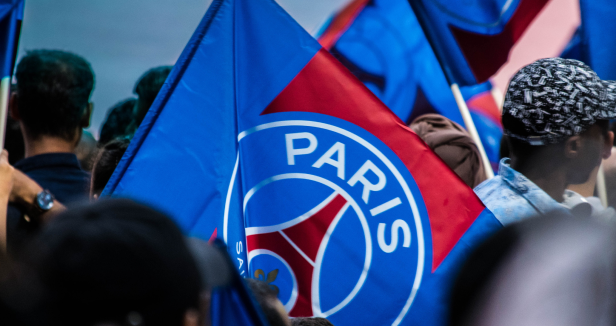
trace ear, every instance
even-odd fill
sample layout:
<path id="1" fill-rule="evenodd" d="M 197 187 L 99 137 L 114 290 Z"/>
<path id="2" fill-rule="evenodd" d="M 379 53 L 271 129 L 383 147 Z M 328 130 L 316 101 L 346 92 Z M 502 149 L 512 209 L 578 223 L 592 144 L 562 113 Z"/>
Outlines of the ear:
<path id="1" fill-rule="evenodd" d="M 11 117 L 12 118 L 17 121 L 20 121 L 20 116 L 18 108 L 17 93 L 13 92 L 10 97 L 9 104 L 9 113 Z"/>
<path id="2" fill-rule="evenodd" d="M 573 136 L 567 139 L 565 143 L 565 157 L 571 159 L 577 158 L 580 154 L 581 149 L 582 145 L 582 140 L 581 138 L 578 134 L 577 136 Z"/>
<path id="3" fill-rule="evenodd" d="M 611 131 L 609 131 L 606 136 L 604 142 L 602 153 L 602 158 L 604 159 L 608 159 L 612 153 L 612 149 L 614 140 L 614 133 Z"/>
<path id="4" fill-rule="evenodd" d="M 91 118 L 93 110 L 93 106 L 94 106 L 92 102 L 89 102 L 83 115 L 81 121 L 81 127 L 83 128 L 87 128 L 90 126 Z"/>

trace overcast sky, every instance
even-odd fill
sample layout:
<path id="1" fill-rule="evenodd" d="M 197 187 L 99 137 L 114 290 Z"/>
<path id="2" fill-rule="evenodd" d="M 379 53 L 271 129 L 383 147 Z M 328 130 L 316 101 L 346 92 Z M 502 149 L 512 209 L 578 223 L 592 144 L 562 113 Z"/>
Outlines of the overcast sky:
<path id="1" fill-rule="evenodd" d="M 139 76 L 151 67 L 167 64 L 174 64 L 212 0 L 27 0 L 26 4 L 20 44 L 20 57 L 27 50 L 43 48 L 68 50 L 84 56 L 91 63 L 96 75 L 96 84 L 92 99 L 95 106 L 91 130 L 96 135 L 109 107 L 127 97 L 131 96 L 133 86 Z M 309 32 L 314 33 L 329 16 L 346 4 L 350 0 L 276 0 Z"/>

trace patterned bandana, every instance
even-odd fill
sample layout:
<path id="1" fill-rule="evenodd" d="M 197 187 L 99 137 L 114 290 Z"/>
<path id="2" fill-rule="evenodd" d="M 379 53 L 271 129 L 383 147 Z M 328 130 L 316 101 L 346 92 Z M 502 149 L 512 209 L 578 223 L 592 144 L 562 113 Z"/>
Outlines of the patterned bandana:
<path id="1" fill-rule="evenodd" d="M 502 114 L 502 120 L 506 135 L 525 141 L 532 145 L 542 145 L 559 143 L 572 136 L 578 135 L 588 129 L 598 120 L 607 120 L 616 118 L 616 81 L 602 81 L 593 70 L 581 62 L 576 60 L 557 58 L 548 58 L 539 60 L 523 68 L 515 74 L 510 83 L 507 91 Z"/>

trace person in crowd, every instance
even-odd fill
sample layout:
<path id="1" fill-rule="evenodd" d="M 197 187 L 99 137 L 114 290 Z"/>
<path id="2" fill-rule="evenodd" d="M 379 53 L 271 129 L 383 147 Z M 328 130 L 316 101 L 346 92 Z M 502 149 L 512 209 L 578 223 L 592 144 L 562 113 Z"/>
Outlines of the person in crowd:
<path id="1" fill-rule="evenodd" d="M 276 291 L 266 282 L 254 279 L 248 278 L 245 280 L 249 288 L 253 294 L 262 310 L 270 326 L 290 326 L 291 324 L 287 313 L 281 301 L 278 299 Z"/>
<path id="2" fill-rule="evenodd" d="M 129 126 L 134 119 L 134 115 L 133 113 L 137 100 L 134 98 L 129 98 L 119 102 L 109 109 L 109 112 L 106 119 L 100 129 L 99 146 L 104 146 L 109 142 L 119 138 L 127 136 L 127 130 Z"/>
<path id="3" fill-rule="evenodd" d="M 94 84 L 94 75 L 90 65 L 85 59 L 72 53 L 54 50 L 37 50 L 27 52 L 16 67 L 16 91 L 11 95 L 9 110 L 12 117 L 19 122 L 25 143 L 25 158 L 13 165 L 45 189 L 27 202 L 15 203 L 9 207 L 8 218 L 8 237 L 9 249 L 13 247 L 18 248 L 35 232 L 39 229 L 39 216 L 52 208 L 56 199 L 65 204 L 70 204 L 87 198 L 89 187 L 89 174 L 81 168 L 77 157 L 74 153 L 84 128 L 88 127 L 93 106 L 90 99 Z"/>
<path id="4" fill-rule="evenodd" d="M 301 317 L 299 318 L 292 318 L 291 321 L 291 325 L 294 326 L 334 326 L 330 321 L 324 318 L 318 317 Z"/>
<path id="5" fill-rule="evenodd" d="M 133 120 L 127 129 L 127 133 L 131 139 L 134 134 L 145 117 L 147 113 L 157 96 L 173 67 L 174 66 L 160 66 L 151 69 L 142 75 L 135 86 L 134 93 L 138 95 L 138 98 L 135 104 L 133 114 L 134 118 Z"/>
<path id="6" fill-rule="evenodd" d="M 8 159 L 9 155 L 7 151 L 3 150 L 0 154 L 0 220 L 6 221 L 9 202 L 19 203 L 25 206 L 31 206 L 37 195 L 43 191 L 43 188 L 22 172 L 11 166 Z M 46 211 L 41 213 L 38 217 L 42 223 L 48 223 L 56 214 L 65 210 L 65 206 L 55 199 L 53 207 Z M 0 224 L 0 253 L 5 254 L 7 250 L 6 244 L 7 242 L 7 224 Z"/>
<path id="7" fill-rule="evenodd" d="M 528 325 L 557 326 L 578 325 L 613 325 L 616 321 L 616 229 L 593 219 L 578 219 L 552 213 L 505 226 L 473 251 L 461 268 L 452 288 L 448 318 L 450 326 L 474 325 Z"/>
<path id="8" fill-rule="evenodd" d="M 93 135 L 89 131 L 84 130 L 82 134 L 81 138 L 75 150 L 75 154 L 77 157 L 83 170 L 89 172 L 92 170 L 93 160 L 96 155 L 97 151 L 97 142 Z"/>
<path id="9" fill-rule="evenodd" d="M 575 215 L 592 215 L 593 217 L 605 220 L 616 220 L 616 211 L 614 211 L 613 205 L 610 205 L 608 200 L 608 207 L 604 207 L 600 199 L 596 196 L 597 178 L 600 166 L 601 165 L 597 165 L 590 175 L 586 182 L 579 184 L 570 184 L 565 191 L 563 204 L 570 208 Z M 615 157 L 612 154 L 605 162 L 612 160 L 612 162 Z M 613 134 L 614 128 L 610 122 L 610 130 Z M 575 212 L 583 209 L 586 212 Z"/>
<path id="10" fill-rule="evenodd" d="M 425 114 L 415 119 L 409 126 L 469 187 L 473 188 L 487 179 L 478 148 L 466 130 L 456 123 L 441 115 L 435 114 Z"/>
<path id="11" fill-rule="evenodd" d="M 599 197 L 595 196 L 597 181 L 597 175 L 600 167 L 598 164 L 590 174 L 589 178 L 586 182 L 579 184 L 572 184 L 568 186 L 564 193 L 564 199 L 562 204 L 570 209 L 574 216 L 590 216 L 607 222 L 616 223 L 616 210 L 612 207 L 604 207 Z"/>
<path id="12" fill-rule="evenodd" d="M 27 273 L 16 265 L 13 259 L 7 255 L 6 246 L 6 224 L 0 224 L 0 325 L 24 326 L 37 324 L 35 318 L 36 312 L 33 308 L 33 303 L 38 294 L 36 285 L 27 278 Z M 0 153 L 0 216 L 0 220 L 6 221 L 7 208 L 9 201 L 18 202 L 25 202 L 34 198 L 42 189 L 37 183 L 21 172 L 10 165 L 8 151 L 4 150 Z M 39 217 L 43 221 L 49 221 L 54 214 L 64 210 L 62 204 L 58 203 L 50 210 Z"/>
<path id="13" fill-rule="evenodd" d="M 164 326 L 196 326 L 205 324 L 203 309 L 207 309 L 208 305 L 200 305 L 202 280 L 196 263 L 179 228 L 165 215 L 152 209 L 125 199 L 111 199 L 73 208 L 60 214 L 43 229 L 28 248 L 28 255 L 24 255 L 23 265 L 33 272 L 33 278 L 40 286 L 42 294 L 39 299 L 38 311 L 42 324 L 53 326 L 77 326 L 102 324 Z"/>
<path id="14" fill-rule="evenodd" d="M 565 190 L 568 185 L 584 183 L 602 159 L 610 156 L 614 134 L 608 130 L 608 120 L 616 116 L 616 83 L 600 80 L 594 71 L 580 61 L 557 58 L 548 58 L 539 60 L 523 68 L 514 75 L 507 91 L 502 116 L 504 131 L 507 137 L 510 158 L 505 158 L 500 162 L 499 175 L 474 188 L 477 195 L 503 225 L 537 215 L 559 212 L 563 215 L 572 214 L 563 204 Z"/>
<path id="15" fill-rule="evenodd" d="M 108 143 L 102 148 L 100 150 L 93 164 L 90 194 L 91 198 L 98 199 L 112 175 L 114 171 L 128 147 L 130 142 L 126 139 L 119 139 Z"/>

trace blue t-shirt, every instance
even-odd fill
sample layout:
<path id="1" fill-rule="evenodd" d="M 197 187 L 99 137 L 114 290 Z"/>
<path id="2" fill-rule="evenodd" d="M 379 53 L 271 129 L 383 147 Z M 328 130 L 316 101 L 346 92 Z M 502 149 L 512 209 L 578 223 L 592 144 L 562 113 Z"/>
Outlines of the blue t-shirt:
<path id="1" fill-rule="evenodd" d="M 42 188 L 50 191 L 58 201 L 67 206 L 83 201 L 88 200 L 90 176 L 86 171 L 82 170 L 76 155 L 69 153 L 48 153 L 26 158 L 17 162 L 14 167 L 22 171 L 39 184 Z M 9 252 L 15 254 L 25 243 L 32 236 L 38 231 L 39 225 L 33 221 L 29 222 L 24 219 L 24 215 L 21 209 L 14 205 L 10 204 L 8 209 L 7 220 L 7 244 Z"/>

